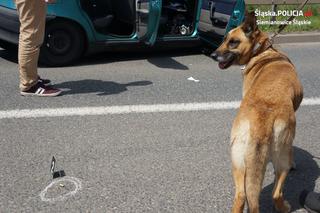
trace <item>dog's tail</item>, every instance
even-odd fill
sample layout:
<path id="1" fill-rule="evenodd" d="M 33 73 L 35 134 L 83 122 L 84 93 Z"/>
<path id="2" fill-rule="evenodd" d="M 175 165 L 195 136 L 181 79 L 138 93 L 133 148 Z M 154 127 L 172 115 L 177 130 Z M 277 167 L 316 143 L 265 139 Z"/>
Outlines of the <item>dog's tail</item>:
<path id="1" fill-rule="evenodd" d="M 247 200 L 250 213 L 255 213 L 259 212 L 259 198 L 260 194 L 265 173 L 266 167 L 268 160 L 269 150 L 269 146 L 268 139 L 264 139 L 260 141 L 256 140 L 251 141 L 248 147 L 245 160 L 245 192 Z"/>

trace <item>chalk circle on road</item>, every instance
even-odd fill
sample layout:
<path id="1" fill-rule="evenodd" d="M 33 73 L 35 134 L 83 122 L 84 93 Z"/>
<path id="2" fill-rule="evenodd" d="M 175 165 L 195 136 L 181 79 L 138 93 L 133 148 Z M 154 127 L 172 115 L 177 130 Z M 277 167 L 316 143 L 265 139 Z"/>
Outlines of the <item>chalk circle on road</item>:
<path id="1" fill-rule="evenodd" d="M 52 181 L 39 195 L 42 201 L 47 202 L 52 202 L 63 201 L 68 198 L 74 196 L 82 187 L 81 181 L 78 178 L 66 176 Z"/>

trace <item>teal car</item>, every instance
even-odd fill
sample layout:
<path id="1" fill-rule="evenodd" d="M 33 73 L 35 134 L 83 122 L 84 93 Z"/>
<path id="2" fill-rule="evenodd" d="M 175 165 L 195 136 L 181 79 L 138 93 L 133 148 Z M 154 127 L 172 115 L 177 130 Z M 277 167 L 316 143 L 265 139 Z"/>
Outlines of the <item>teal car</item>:
<path id="1" fill-rule="evenodd" d="M 50 66 L 60 66 L 72 64 L 83 56 L 102 51 L 110 51 L 118 49 L 133 49 L 138 47 L 167 46 L 183 46 L 201 41 L 214 47 L 218 46 L 227 32 L 241 23 L 244 17 L 245 5 L 244 0 L 56 0 L 55 4 L 49 4 L 48 9 L 44 42 L 41 48 L 40 61 Z M 19 30 L 19 21 L 15 5 L 13 0 L 1 0 L 0 5 L 0 46 L 6 49 L 18 44 Z"/>

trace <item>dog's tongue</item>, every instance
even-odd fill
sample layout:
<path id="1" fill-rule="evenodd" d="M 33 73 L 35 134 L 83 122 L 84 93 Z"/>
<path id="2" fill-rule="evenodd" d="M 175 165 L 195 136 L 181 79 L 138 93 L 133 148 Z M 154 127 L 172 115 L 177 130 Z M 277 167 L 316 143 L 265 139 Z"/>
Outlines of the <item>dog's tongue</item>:
<path id="1" fill-rule="evenodd" d="M 218 64 L 220 69 L 225 69 L 225 67 L 227 63 L 223 63 L 221 62 L 219 63 Z"/>

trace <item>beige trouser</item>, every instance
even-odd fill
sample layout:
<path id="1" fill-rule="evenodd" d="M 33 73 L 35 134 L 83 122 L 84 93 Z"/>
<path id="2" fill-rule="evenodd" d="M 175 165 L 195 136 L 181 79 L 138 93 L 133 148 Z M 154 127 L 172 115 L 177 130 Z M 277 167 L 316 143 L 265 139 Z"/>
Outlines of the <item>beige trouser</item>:
<path id="1" fill-rule="evenodd" d="M 20 90 L 25 91 L 29 89 L 36 84 L 38 80 L 38 76 L 37 67 L 40 49 L 40 47 L 43 41 L 45 28 L 46 4 L 44 0 L 15 0 L 15 1 L 19 15 L 20 23 L 19 51 L 18 55 L 20 78 Z"/>

